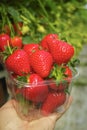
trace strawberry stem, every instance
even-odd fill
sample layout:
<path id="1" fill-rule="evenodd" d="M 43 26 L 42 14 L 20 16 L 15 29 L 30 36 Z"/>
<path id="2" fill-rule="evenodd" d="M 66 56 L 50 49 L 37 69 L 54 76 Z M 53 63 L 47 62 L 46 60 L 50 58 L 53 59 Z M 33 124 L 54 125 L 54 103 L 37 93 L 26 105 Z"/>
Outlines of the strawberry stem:
<path id="1" fill-rule="evenodd" d="M 14 30 L 11 22 L 8 16 L 7 18 L 7 22 L 11 32 L 11 37 L 14 37 Z"/>
<path id="2" fill-rule="evenodd" d="M 49 18 L 49 16 L 42 2 L 40 1 L 42 0 L 38 0 L 38 2 L 45 15 L 44 19 L 45 17 L 45 19 L 48 23 L 51 28 L 57 33 L 59 32 L 57 30 L 50 21 Z"/>
<path id="3" fill-rule="evenodd" d="M 30 24 L 30 20 L 25 17 L 26 16 L 21 15 L 20 17 L 23 19 L 25 24 L 29 24 L 28 23 Z"/>
<path id="4" fill-rule="evenodd" d="M 7 41 L 7 44 L 8 50 L 10 53 L 11 55 L 13 51 L 12 50 L 9 44 L 9 41 Z"/>

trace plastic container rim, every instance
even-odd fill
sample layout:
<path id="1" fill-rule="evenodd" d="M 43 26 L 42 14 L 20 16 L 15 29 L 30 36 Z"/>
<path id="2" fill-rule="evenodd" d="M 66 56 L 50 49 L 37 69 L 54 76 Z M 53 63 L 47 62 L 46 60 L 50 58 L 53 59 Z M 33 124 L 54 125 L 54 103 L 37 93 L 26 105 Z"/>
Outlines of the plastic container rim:
<path id="1" fill-rule="evenodd" d="M 44 81 L 36 83 L 28 83 L 20 81 L 19 81 L 12 76 L 11 72 L 8 72 L 8 74 L 15 83 L 20 85 L 24 85 L 24 87 L 27 87 L 35 85 L 41 86 L 43 83 L 44 85 L 55 84 L 56 82 L 56 80 L 52 80 L 52 81 L 48 79 L 49 80 L 45 79 L 44 80 Z M 73 73 L 73 75 L 71 81 L 71 82 L 77 78 L 79 74 L 79 73 L 77 68 L 73 69 L 74 70 L 71 69 Z M 57 81 L 58 84 L 63 83 L 67 82 L 66 81 L 65 79 L 61 80 L 59 82 Z"/>

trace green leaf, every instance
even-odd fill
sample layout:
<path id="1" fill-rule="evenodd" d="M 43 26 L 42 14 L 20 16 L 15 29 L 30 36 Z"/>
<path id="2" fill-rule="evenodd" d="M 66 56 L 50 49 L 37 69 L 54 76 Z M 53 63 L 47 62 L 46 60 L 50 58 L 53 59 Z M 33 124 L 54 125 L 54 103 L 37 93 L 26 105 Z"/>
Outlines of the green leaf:
<path id="1" fill-rule="evenodd" d="M 27 77 L 25 76 L 17 76 L 17 80 L 23 82 L 27 83 Z"/>
<path id="2" fill-rule="evenodd" d="M 80 60 L 78 59 L 73 59 L 70 63 L 71 66 L 74 67 L 78 66 L 80 64 Z"/>
<path id="3" fill-rule="evenodd" d="M 34 41 L 31 36 L 26 35 L 22 37 L 23 43 L 24 44 L 33 43 Z"/>
<path id="4" fill-rule="evenodd" d="M 20 21 L 21 20 L 20 16 L 20 12 L 19 14 L 18 9 L 13 8 L 15 7 L 10 6 L 9 5 L 7 9 L 8 13 L 9 14 L 10 14 L 13 19 L 17 21 Z"/>

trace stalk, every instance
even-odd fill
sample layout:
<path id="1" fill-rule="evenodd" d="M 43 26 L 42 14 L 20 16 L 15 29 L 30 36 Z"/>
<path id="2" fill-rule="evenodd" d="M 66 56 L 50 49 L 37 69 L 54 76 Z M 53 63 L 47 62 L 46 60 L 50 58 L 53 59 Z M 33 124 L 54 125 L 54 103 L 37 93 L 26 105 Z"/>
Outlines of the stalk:
<path id="1" fill-rule="evenodd" d="M 56 32 L 57 32 L 57 30 L 49 20 L 48 18 L 49 18 L 48 14 L 46 10 L 41 1 L 42 0 L 38 0 L 38 2 L 44 13 L 46 17 L 45 18 L 51 28 Z"/>
<path id="2" fill-rule="evenodd" d="M 11 32 L 11 37 L 14 37 L 14 31 L 10 20 L 8 16 L 7 18 L 7 22 Z"/>

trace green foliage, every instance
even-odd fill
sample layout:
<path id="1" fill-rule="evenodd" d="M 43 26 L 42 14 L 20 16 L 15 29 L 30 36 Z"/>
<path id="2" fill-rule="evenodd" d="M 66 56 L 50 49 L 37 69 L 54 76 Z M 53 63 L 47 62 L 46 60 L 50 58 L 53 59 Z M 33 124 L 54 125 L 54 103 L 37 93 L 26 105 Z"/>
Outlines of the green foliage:
<path id="1" fill-rule="evenodd" d="M 23 36 L 24 41 L 25 43 L 28 42 L 28 38 L 30 43 L 30 41 L 36 42 L 39 42 L 41 38 L 45 35 L 49 33 L 57 33 L 61 39 L 65 40 L 71 44 L 74 45 L 76 52 L 76 54 L 77 56 L 82 48 L 83 44 L 87 43 L 87 8 L 84 6 L 87 4 L 87 0 L 17 0 L 13 1 L 5 0 L 3 1 L 1 0 L 0 7 L 0 26 L 2 30 L 4 26 L 4 25 L 8 24 L 11 30 L 11 36 L 14 32 L 13 29 L 11 25 L 14 22 L 23 22 L 23 24 L 28 26 L 29 28 L 29 30 L 27 34 Z"/>

